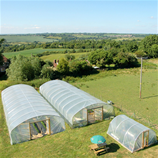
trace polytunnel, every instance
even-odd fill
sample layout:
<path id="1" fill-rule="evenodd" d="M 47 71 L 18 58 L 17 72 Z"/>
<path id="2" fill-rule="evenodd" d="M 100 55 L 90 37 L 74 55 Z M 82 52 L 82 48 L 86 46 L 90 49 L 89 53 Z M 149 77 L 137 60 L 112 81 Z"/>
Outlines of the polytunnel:
<path id="1" fill-rule="evenodd" d="M 60 117 L 60 116 L 43 97 L 32 87 L 28 85 L 20 84 L 16 85 L 14 85 L 9 87 L 2 91 L 2 101 L 6 119 L 7 124 L 10 137 L 10 142 L 11 144 L 15 144 L 19 143 L 40 137 L 41 137 L 48 134 L 53 134 L 64 131 L 65 130 L 65 126 L 64 119 Z"/>
<path id="2" fill-rule="evenodd" d="M 113 119 L 110 123 L 107 133 L 109 135 L 114 139 L 117 141 L 132 153 L 139 150 L 149 146 L 157 142 L 157 140 L 155 132 L 152 130 L 139 123 L 128 117 L 124 115 L 119 115 Z"/>
<path id="3" fill-rule="evenodd" d="M 40 92 L 45 98 L 60 114 L 71 127 L 77 127 L 84 126 L 88 124 L 97 122 L 115 115 L 114 114 L 114 111 L 113 106 L 106 103 L 100 100 L 81 90 L 64 81 L 58 80 L 53 80 L 47 82 L 40 86 Z"/>

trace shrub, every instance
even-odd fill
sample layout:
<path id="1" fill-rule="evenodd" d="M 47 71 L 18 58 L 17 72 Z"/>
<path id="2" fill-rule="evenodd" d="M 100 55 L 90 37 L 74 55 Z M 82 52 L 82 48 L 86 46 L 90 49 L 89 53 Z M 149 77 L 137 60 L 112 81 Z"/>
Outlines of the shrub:
<path id="1" fill-rule="evenodd" d="M 114 59 L 114 63 L 116 67 L 127 68 L 136 66 L 138 63 L 138 62 L 135 56 L 131 54 L 122 52 L 118 53 Z"/>
<path id="2" fill-rule="evenodd" d="M 67 75 L 69 72 L 69 68 L 68 61 L 66 61 L 66 60 L 62 58 L 57 66 L 57 68 L 58 72 L 64 75 Z"/>
<path id="3" fill-rule="evenodd" d="M 51 79 L 55 78 L 54 77 L 54 72 L 52 68 L 51 68 L 49 64 L 45 64 L 42 68 L 41 73 L 41 77 Z"/>
<path id="4" fill-rule="evenodd" d="M 6 71 L 7 75 L 8 76 L 10 80 L 19 81 L 26 81 L 31 80 L 35 78 L 38 78 L 41 72 L 41 60 L 38 58 L 32 57 L 28 58 L 21 55 L 16 56 L 18 57 L 14 57 L 11 59 L 11 63 L 9 67 Z"/>
<path id="5" fill-rule="evenodd" d="M 72 63 L 71 61 L 69 65 L 71 74 L 75 75 L 73 76 L 85 75 L 90 74 L 92 70 L 92 66 L 90 65 L 85 61 L 72 61 Z"/>

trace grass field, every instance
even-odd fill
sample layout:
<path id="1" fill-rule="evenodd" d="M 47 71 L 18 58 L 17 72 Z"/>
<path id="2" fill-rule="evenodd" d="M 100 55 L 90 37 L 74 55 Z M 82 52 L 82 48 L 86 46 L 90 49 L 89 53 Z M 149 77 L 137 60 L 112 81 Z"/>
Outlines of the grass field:
<path id="1" fill-rule="evenodd" d="M 58 39 L 56 40 L 61 39 L 62 39 L 62 37 L 56 36 L 51 36 L 53 35 L 45 37 L 48 39 Z"/>
<path id="2" fill-rule="evenodd" d="M 0 40 L 2 38 L 6 39 L 7 42 L 11 42 L 13 43 L 17 42 L 15 43 L 20 42 L 18 43 L 24 42 L 28 42 L 28 43 L 36 41 L 41 42 L 51 42 L 56 41 L 58 40 L 51 39 L 43 38 L 43 36 L 39 36 L 31 35 L 33 36 L 29 35 L 31 36 L 25 36 L 21 35 L 21 36 L 10 35 L 4 36 L 5 35 L 0 35 Z"/>
<path id="3" fill-rule="evenodd" d="M 48 49 L 36 48 L 34 49 L 25 50 L 16 52 L 11 52 L 3 53 L 4 56 L 8 58 L 12 58 L 10 57 L 15 56 L 19 54 L 20 54 L 24 56 L 27 56 L 28 57 L 32 55 L 30 54 L 34 55 L 45 52 L 46 51 L 60 51 L 58 52 L 63 51 L 67 49 Z M 68 49 L 71 51 L 72 51 L 72 49 Z M 60 54 L 63 55 L 65 54 Z M 47 55 L 46 58 L 48 57 Z"/>
<path id="4" fill-rule="evenodd" d="M 19 144 L 14 145 L 10 145 L 10 141 L 6 123 L 2 104 L 0 100 L 0 152 L 0 157 L 5 158 L 20 158 L 27 157 L 32 158 L 36 157 L 40 158 L 44 157 L 69 158 L 91 158 L 96 157 L 92 151 L 90 151 L 88 146 L 91 145 L 90 138 L 94 135 L 101 135 L 105 137 L 110 148 L 109 152 L 98 157 L 111 158 L 156 158 L 158 154 L 158 145 L 155 145 L 140 151 L 136 152 L 132 154 L 113 139 L 106 134 L 109 124 L 111 120 L 107 120 L 105 121 L 80 128 L 72 129 L 66 124 L 66 131 L 53 135 L 26 142 Z M 114 106 L 118 107 L 123 110 L 122 112 L 117 109 L 115 111 L 116 115 L 123 113 L 133 118 L 133 114 L 135 111 L 137 121 L 149 127 L 148 121 L 148 117 L 151 123 L 158 125 L 158 103 L 158 69 L 144 69 L 142 79 L 143 79 L 142 90 L 142 99 L 139 99 L 139 78 L 140 68 L 135 68 L 133 69 L 123 69 L 117 70 L 103 71 L 98 74 L 93 75 L 82 78 L 74 82 L 70 84 L 72 84 L 83 90 L 104 101 L 110 100 L 114 102 Z M 10 81 L 2 80 L 4 81 L 0 81 L 0 90 L 2 90 L 5 86 L 10 84 Z M 158 129 L 156 129 L 156 125 L 151 127 L 158 134 Z M 157 63 L 157 60 L 148 60 L 151 62 Z"/>
<path id="5" fill-rule="evenodd" d="M 129 115 L 133 115 L 135 113 L 136 116 L 146 120 L 146 122 L 150 121 L 149 122 L 158 126 L 158 114 L 157 116 L 158 110 L 158 70 L 144 70 L 144 72 L 142 76 L 142 99 L 139 98 L 139 96 L 140 74 L 138 72 L 134 74 L 117 74 L 112 76 L 110 76 L 96 80 L 95 80 L 84 82 L 75 83 L 76 86 L 85 91 L 96 97 L 101 99 L 104 101 L 110 100 L 114 102 L 116 106 L 126 111 Z M 127 72 L 128 73 L 128 70 L 126 70 Z"/>
<path id="6" fill-rule="evenodd" d="M 46 60 L 52 61 L 52 63 L 55 58 L 56 60 L 59 59 L 59 60 L 66 57 L 64 56 L 67 54 L 53 54 L 46 56 L 44 56 L 40 57 L 45 61 Z M 70 53 L 70 55 L 74 55 L 76 60 L 80 55 L 87 54 L 85 52 L 83 53 Z"/>

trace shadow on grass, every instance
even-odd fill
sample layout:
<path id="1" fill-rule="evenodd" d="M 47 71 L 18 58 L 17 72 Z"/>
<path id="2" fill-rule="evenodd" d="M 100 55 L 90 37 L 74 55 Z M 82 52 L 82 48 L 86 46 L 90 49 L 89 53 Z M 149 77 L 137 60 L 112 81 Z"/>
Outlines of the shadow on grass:
<path id="1" fill-rule="evenodd" d="M 142 149 L 137 151 L 138 152 L 151 148 L 155 146 L 158 146 L 158 143 L 157 143 L 155 144 L 154 144 L 148 147 L 146 147 Z"/>
<path id="2" fill-rule="evenodd" d="M 116 151 L 120 148 L 118 144 L 114 143 L 110 143 L 112 144 L 108 144 L 107 147 L 109 147 L 109 151 L 107 152 L 118 152 Z"/>
<path id="3" fill-rule="evenodd" d="M 158 95 L 154 95 L 154 96 L 143 97 L 142 99 L 146 99 L 156 97 L 158 97 Z"/>
<path id="4" fill-rule="evenodd" d="M 98 153 L 98 156 L 108 153 L 118 152 L 116 151 L 120 148 L 116 143 L 112 143 L 110 144 L 109 144 L 105 147 L 109 147 L 108 151 L 106 151 L 108 152 L 104 151 L 100 153 Z"/>

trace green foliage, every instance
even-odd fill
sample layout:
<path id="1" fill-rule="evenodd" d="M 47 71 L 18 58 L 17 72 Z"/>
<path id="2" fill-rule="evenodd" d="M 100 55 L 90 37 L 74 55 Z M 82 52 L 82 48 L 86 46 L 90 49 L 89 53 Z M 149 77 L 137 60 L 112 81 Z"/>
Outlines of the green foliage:
<path id="1" fill-rule="evenodd" d="M 69 65 L 70 69 L 70 72 L 75 76 L 85 75 L 90 74 L 92 70 L 92 66 L 87 63 L 87 61 L 82 61 L 76 60 L 78 61 L 71 61 Z"/>
<path id="2" fill-rule="evenodd" d="M 62 58 L 59 63 L 57 67 L 58 72 L 62 74 L 67 75 L 69 72 L 69 65 L 67 60 L 66 62 L 66 60 Z"/>
<path id="3" fill-rule="evenodd" d="M 88 58 L 89 54 L 87 53 L 85 54 L 81 54 L 78 58 L 78 60 L 88 60 Z"/>
<path id="4" fill-rule="evenodd" d="M 1 44 L 6 40 L 3 38 L 1 39 L 0 40 L 0 46 L 1 48 Z"/>
<path id="5" fill-rule="evenodd" d="M 137 50 L 135 53 L 136 56 L 139 57 L 146 57 L 148 55 L 142 50 Z"/>
<path id="6" fill-rule="evenodd" d="M 130 52 L 134 52 L 138 50 L 138 46 L 136 42 L 129 42 L 127 46 L 128 51 Z"/>
<path id="7" fill-rule="evenodd" d="M 150 36 L 146 36 L 141 42 L 143 49 L 148 56 L 149 57 L 158 57 L 158 52 L 157 54 L 158 50 L 157 52 L 158 39 L 158 35 L 148 35 Z"/>
<path id="8" fill-rule="evenodd" d="M 68 53 L 67 49 L 66 51 L 65 49 L 64 54 Z"/>
<path id="9" fill-rule="evenodd" d="M 136 57 L 134 55 L 127 53 L 121 52 L 119 53 L 118 53 L 114 59 L 114 63 L 116 67 L 126 68 L 131 67 L 133 67 L 137 65 L 138 63 Z"/>
<path id="10" fill-rule="evenodd" d="M 46 126 L 42 120 L 41 123 L 46 130 Z"/>
<path id="11" fill-rule="evenodd" d="M 35 79 L 33 78 L 38 78 L 39 74 L 40 76 L 41 67 L 40 63 L 41 63 L 39 58 L 32 57 L 30 58 L 25 57 L 21 55 L 16 56 L 18 57 L 14 57 L 11 59 L 11 63 L 9 67 L 6 71 L 7 75 L 8 76 L 10 80 L 25 81 Z"/>
<path id="12" fill-rule="evenodd" d="M 3 58 L 1 53 L 3 52 L 1 50 L 0 52 L 0 65 L 4 64 L 3 63 Z M 3 38 L 1 39 L 0 40 L 0 47 L 1 49 L 1 44 L 6 40 Z"/>
<path id="13" fill-rule="evenodd" d="M 89 62 L 92 64 L 96 64 L 99 59 L 99 56 L 97 51 L 94 51 L 90 53 L 88 57 Z"/>
<path id="14" fill-rule="evenodd" d="M 39 131 L 35 123 L 33 123 L 33 126 L 37 132 L 38 134 L 39 132 Z"/>
<path id="15" fill-rule="evenodd" d="M 102 67 L 106 67 L 104 66 L 109 65 L 113 63 L 113 58 L 116 56 L 117 52 L 115 48 L 111 48 L 113 49 L 106 51 L 108 50 L 99 50 L 91 52 L 88 58 L 90 62 L 91 63 L 96 65 L 102 68 Z"/>
<path id="16" fill-rule="evenodd" d="M 69 54 L 69 53 L 65 55 L 65 59 L 68 61 L 76 59 L 75 58 L 75 56 L 71 54 Z"/>
<path id="17" fill-rule="evenodd" d="M 120 48 L 120 47 L 119 43 L 114 40 L 110 42 L 110 47 L 119 48 Z"/>
<path id="18" fill-rule="evenodd" d="M 151 51 L 151 56 L 154 56 L 152 57 L 157 58 L 158 56 L 158 44 L 154 44 L 151 46 L 151 50 L 150 53 Z"/>
<path id="19" fill-rule="evenodd" d="M 41 73 L 41 77 L 46 78 L 53 79 L 54 77 L 54 72 L 52 68 L 51 68 L 49 64 L 45 64 L 42 68 Z"/>
<path id="20" fill-rule="evenodd" d="M 31 64 L 32 68 L 33 66 L 34 78 L 39 78 L 41 72 L 40 72 L 42 67 L 41 66 L 41 59 L 37 58 L 32 58 L 34 57 L 30 58 Z"/>

